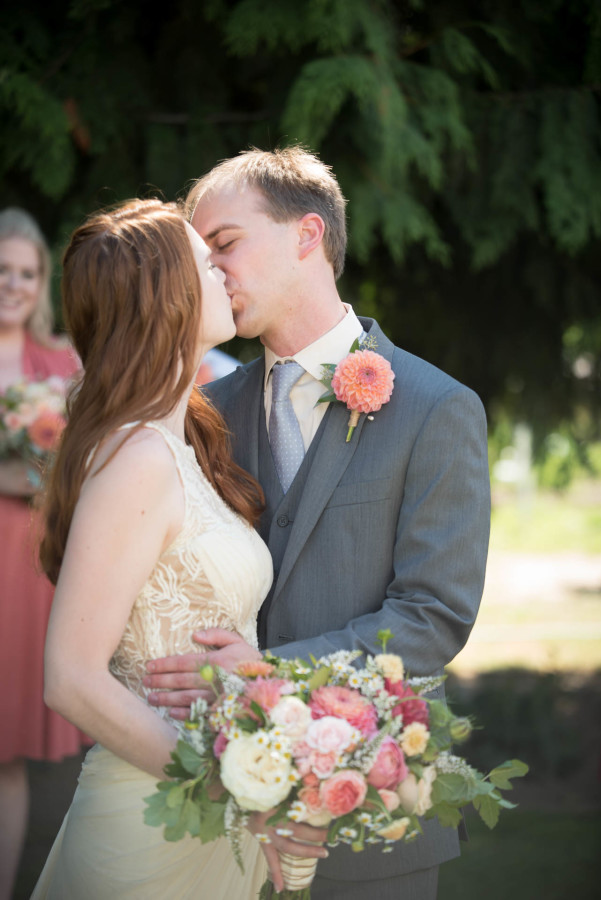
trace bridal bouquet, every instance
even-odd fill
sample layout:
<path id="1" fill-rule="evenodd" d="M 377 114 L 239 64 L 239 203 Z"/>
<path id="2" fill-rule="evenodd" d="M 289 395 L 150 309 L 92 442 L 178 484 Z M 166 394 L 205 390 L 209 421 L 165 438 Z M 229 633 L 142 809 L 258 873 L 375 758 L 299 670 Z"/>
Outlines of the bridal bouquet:
<path id="1" fill-rule="evenodd" d="M 485 775 L 451 752 L 452 744 L 469 737 L 471 721 L 455 716 L 443 702 L 423 697 L 442 682 L 443 678 L 406 678 L 400 657 L 385 652 L 390 632 L 380 632 L 383 653 L 367 657 L 363 669 L 353 665 L 361 651 L 343 651 L 309 662 L 272 657 L 240 665 L 236 676 L 223 675 L 225 689 L 211 705 L 197 700 L 165 774 L 171 779 L 158 783 L 158 792 L 146 799 L 145 822 L 150 825 L 164 825 L 166 840 L 179 840 L 188 832 L 206 842 L 225 834 L 240 865 L 240 835 L 251 811 L 274 811 L 268 823 L 284 829 L 295 821 L 328 828 L 328 846 L 347 843 L 357 852 L 372 844 L 382 844 L 382 852 L 390 852 L 397 841 L 416 841 L 422 831 L 420 819 L 437 816 L 442 825 L 457 826 L 461 817 L 460 808 L 471 802 L 489 827 L 495 826 L 501 808 L 515 806 L 503 798 L 501 791 L 512 787 L 510 778 L 525 775 L 528 766 L 517 760 L 505 762 Z M 317 861 L 280 855 L 286 889 L 276 897 L 308 900 Z M 206 666 L 202 676 L 213 678 L 212 668 Z M 267 882 L 260 896 L 270 896 Z M 268 843 L 267 834 L 255 837 Z"/>
<path id="2" fill-rule="evenodd" d="M 66 423 L 65 415 L 67 382 L 58 376 L 52 376 L 45 380 L 29 382 L 25 381 L 9 387 L 4 393 L 0 393 L 0 460 L 18 456 L 29 461 L 45 461 L 55 448 Z"/>

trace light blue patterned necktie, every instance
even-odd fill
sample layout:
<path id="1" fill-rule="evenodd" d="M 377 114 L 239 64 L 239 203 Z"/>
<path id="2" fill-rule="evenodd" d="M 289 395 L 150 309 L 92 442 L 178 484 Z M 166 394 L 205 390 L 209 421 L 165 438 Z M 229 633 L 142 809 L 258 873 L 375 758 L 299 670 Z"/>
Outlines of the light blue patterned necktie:
<path id="1" fill-rule="evenodd" d="M 269 438 L 277 473 L 284 492 L 287 492 L 304 457 L 304 444 L 299 424 L 290 399 L 290 390 L 305 372 L 304 368 L 295 362 L 275 363 L 272 369 L 272 397 L 269 421 Z"/>

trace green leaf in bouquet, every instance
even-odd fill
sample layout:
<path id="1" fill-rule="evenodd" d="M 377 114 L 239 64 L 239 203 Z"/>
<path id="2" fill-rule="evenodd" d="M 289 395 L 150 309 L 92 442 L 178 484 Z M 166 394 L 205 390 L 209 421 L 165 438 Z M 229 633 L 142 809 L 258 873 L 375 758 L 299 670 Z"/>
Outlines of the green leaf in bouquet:
<path id="1" fill-rule="evenodd" d="M 368 784 L 365 802 L 376 807 L 381 812 L 385 814 L 387 818 L 391 818 L 390 814 L 385 805 L 377 789 L 372 785 Z"/>
<path id="2" fill-rule="evenodd" d="M 177 758 L 181 765 L 185 770 L 187 774 L 197 776 L 199 769 L 203 764 L 203 759 L 191 745 L 185 741 L 179 740 L 177 744 L 176 752 Z"/>
<path id="3" fill-rule="evenodd" d="M 504 789 L 513 789 L 510 778 L 522 777 L 527 774 L 529 769 L 528 765 L 521 761 L 513 759 L 505 762 L 491 771 L 489 775 L 490 781 L 497 787 Z"/>
<path id="4" fill-rule="evenodd" d="M 174 825 L 177 821 L 179 817 L 179 811 L 168 806 L 167 803 L 167 791 L 161 790 L 161 791 L 144 799 L 147 807 L 144 811 L 144 820 L 147 825 L 155 827 L 159 827 L 165 825 Z"/>
<path id="5" fill-rule="evenodd" d="M 282 822 L 283 819 L 286 819 L 286 814 L 290 800 L 286 798 L 275 808 L 274 812 L 266 822 L 266 825 L 271 826 L 275 826 Z"/>
<path id="6" fill-rule="evenodd" d="M 210 801 L 206 796 L 206 801 L 197 807 L 199 815 L 199 828 L 197 833 L 203 843 L 208 843 L 225 834 L 225 820 L 224 822 L 226 803 L 223 801 Z"/>
<path id="7" fill-rule="evenodd" d="M 174 824 L 166 826 L 164 830 L 164 839 L 171 842 L 179 841 L 185 836 L 188 831 L 193 830 L 199 826 L 198 810 L 194 803 L 190 799 L 186 799 L 178 808 L 178 818 Z"/>
<path id="8" fill-rule="evenodd" d="M 499 802 L 494 795 L 477 796 L 473 801 L 473 805 L 486 825 L 490 828 L 494 828 L 498 821 L 499 817 Z"/>
<path id="9" fill-rule="evenodd" d="M 175 784 L 167 794 L 166 801 L 168 807 L 174 809 L 182 805 L 185 799 L 188 787 L 188 786 L 185 782 L 183 783 Z"/>
<path id="10" fill-rule="evenodd" d="M 451 773 L 438 774 L 438 775 L 432 786 L 432 802 L 436 805 L 440 803 L 461 804 L 472 798 L 468 795 L 471 793 L 465 779 L 462 775 Z"/>
<path id="11" fill-rule="evenodd" d="M 327 683 L 330 678 L 332 669 L 329 665 L 315 670 L 308 681 L 309 691 L 313 691 Z"/>
<path id="12" fill-rule="evenodd" d="M 236 722 L 240 729 L 246 733 L 252 733 L 257 731 L 259 723 L 258 724 L 256 720 L 249 716 L 236 716 Z M 264 718 L 262 723 L 264 725 Z"/>
<path id="13" fill-rule="evenodd" d="M 256 716 L 259 723 L 260 727 L 264 727 L 267 723 L 267 719 L 263 710 L 256 701 L 252 700 L 250 702 L 250 707 Z"/>
<path id="14" fill-rule="evenodd" d="M 439 802 L 425 814 L 425 818 L 430 819 L 436 816 L 443 827 L 457 827 L 462 819 L 462 815 L 458 807 L 446 802 Z"/>

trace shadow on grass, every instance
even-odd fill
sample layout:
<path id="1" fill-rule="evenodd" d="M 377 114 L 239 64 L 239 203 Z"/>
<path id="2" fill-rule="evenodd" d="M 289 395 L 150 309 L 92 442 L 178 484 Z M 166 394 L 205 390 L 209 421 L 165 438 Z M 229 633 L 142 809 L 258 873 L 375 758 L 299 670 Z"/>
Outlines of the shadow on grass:
<path id="1" fill-rule="evenodd" d="M 503 812 L 499 822 L 493 831 L 489 830 L 474 812 L 466 815 L 470 841 L 462 846 L 462 856 L 441 866 L 438 896 L 439 900 L 543 900 L 597 900 L 601 895 L 600 849 L 601 845 L 601 813 L 544 813 L 517 809 Z"/>
<path id="2" fill-rule="evenodd" d="M 490 831 L 473 810 L 465 812 L 471 841 L 462 845 L 462 856 L 441 867 L 439 900 L 598 900 L 601 896 L 601 673 L 539 673 L 524 669 L 510 669 L 481 674 L 472 680 L 449 676 L 446 690 L 454 712 L 474 717 L 477 726 L 469 741 L 457 751 L 481 771 L 488 771 L 503 760 L 517 757 L 528 763 L 531 770 L 524 779 L 516 779 L 513 792 L 505 796 L 519 807 L 502 811 L 498 825 Z"/>

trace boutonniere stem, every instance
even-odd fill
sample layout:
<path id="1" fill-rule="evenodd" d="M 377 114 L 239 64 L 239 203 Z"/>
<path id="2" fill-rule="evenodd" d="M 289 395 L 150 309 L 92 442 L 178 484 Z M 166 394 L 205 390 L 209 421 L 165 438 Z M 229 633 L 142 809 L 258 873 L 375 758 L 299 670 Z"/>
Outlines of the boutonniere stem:
<path id="1" fill-rule="evenodd" d="M 350 412 L 346 442 L 351 440 L 354 429 L 358 423 L 361 413 L 369 414 L 377 411 L 390 400 L 393 388 L 394 374 L 388 361 L 373 350 L 374 342 L 361 344 L 357 339 L 351 347 L 349 354 L 337 365 L 331 364 L 323 364 L 324 374 L 321 381 L 328 389 L 317 402 L 340 402 L 345 403 Z"/>

